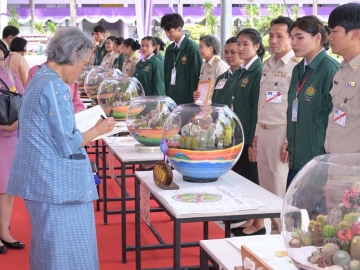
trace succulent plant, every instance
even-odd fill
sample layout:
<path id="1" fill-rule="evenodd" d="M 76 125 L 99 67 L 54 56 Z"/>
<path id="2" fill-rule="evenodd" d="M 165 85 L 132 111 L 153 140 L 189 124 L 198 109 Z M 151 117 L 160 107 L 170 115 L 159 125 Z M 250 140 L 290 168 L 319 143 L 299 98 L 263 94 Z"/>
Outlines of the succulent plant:
<path id="1" fill-rule="evenodd" d="M 320 214 L 320 216 L 319 214 L 316 218 L 316 222 L 319 222 L 320 223 L 322 227 L 326 225 L 326 218 L 325 216 Z"/>
<path id="2" fill-rule="evenodd" d="M 323 244 L 322 231 L 322 227 L 320 223 L 318 225 L 317 223 L 319 222 L 316 222 L 313 227 L 311 234 L 312 239 L 314 247 L 315 246 L 322 246 Z"/>
<path id="3" fill-rule="evenodd" d="M 318 264 L 319 267 L 323 268 L 328 267 L 333 265 L 332 258 L 326 257 L 321 256 L 318 260 L 317 264 Z"/>
<path id="4" fill-rule="evenodd" d="M 335 254 L 333 256 L 333 262 L 334 264 L 339 266 L 343 266 L 347 265 L 350 261 L 350 254 L 345 251 L 340 250 L 340 251 L 335 252 Z"/>
<path id="5" fill-rule="evenodd" d="M 292 248 L 299 248 L 303 245 L 302 244 L 300 240 L 301 239 L 296 238 L 292 238 L 289 242 L 289 246 Z"/>
<path id="6" fill-rule="evenodd" d="M 313 220 L 311 220 L 308 225 L 308 231 L 310 231 L 311 233 L 314 223 L 315 225 L 315 221 Z"/>
<path id="7" fill-rule="evenodd" d="M 291 234 L 292 239 L 293 238 L 300 239 L 301 231 L 301 229 L 299 228 L 295 228 L 294 232 Z"/>
<path id="8" fill-rule="evenodd" d="M 340 244 L 340 242 L 338 238 L 336 237 L 328 237 L 330 238 L 325 238 L 323 241 L 323 243 L 324 245 L 328 243 L 332 243 L 338 245 Z"/>
<path id="9" fill-rule="evenodd" d="M 336 252 L 340 250 L 339 246 L 335 244 L 331 243 L 327 243 L 323 248 L 322 251 L 322 255 L 326 257 L 330 257 L 332 258 L 335 253 Z"/>
<path id="10" fill-rule="evenodd" d="M 342 207 L 338 205 L 334 207 L 333 208 L 328 215 L 327 220 L 327 224 L 330 225 L 336 225 L 343 220 L 344 212 Z"/>
<path id="11" fill-rule="evenodd" d="M 350 246 L 350 254 L 353 259 L 355 259 L 360 260 L 360 235 L 354 235 L 351 241 Z"/>
<path id="12" fill-rule="evenodd" d="M 344 228 L 344 229 L 339 230 L 337 234 L 338 237 L 340 241 L 351 241 L 352 237 L 353 233 L 352 235 L 352 230 L 348 228 Z"/>
<path id="13" fill-rule="evenodd" d="M 350 222 L 345 221 L 341 221 L 338 225 L 337 227 L 339 232 L 341 229 L 349 228 L 350 229 L 352 228 L 352 224 L 348 223 Z"/>
<path id="14" fill-rule="evenodd" d="M 307 260 L 309 260 L 307 261 L 313 264 L 317 264 L 319 259 L 320 259 L 321 256 L 322 258 L 322 254 L 320 250 L 315 250 L 317 251 L 312 252 L 311 256 L 309 256 Z"/>
<path id="15" fill-rule="evenodd" d="M 312 233 L 307 231 L 302 231 L 300 235 L 300 239 L 302 243 L 302 245 L 307 246 L 311 246 L 313 243 L 312 237 Z"/>
<path id="16" fill-rule="evenodd" d="M 349 264 L 349 270 L 360 270 L 360 261 L 358 260 L 351 260 Z"/>
<path id="17" fill-rule="evenodd" d="M 356 222 L 359 221 L 360 215 L 359 213 L 355 212 L 348 214 L 349 215 L 348 220 L 349 223 L 351 224 Z"/>
<path id="18" fill-rule="evenodd" d="M 360 221 L 357 221 L 353 223 L 352 228 L 352 234 L 355 235 L 360 235 Z"/>
<path id="19" fill-rule="evenodd" d="M 327 238 L 331 238 L 336 236 L 337 232 L 337 228 L 333 225 L 325 225 L 322 229 L 322 236 L 324 239 Z"/>

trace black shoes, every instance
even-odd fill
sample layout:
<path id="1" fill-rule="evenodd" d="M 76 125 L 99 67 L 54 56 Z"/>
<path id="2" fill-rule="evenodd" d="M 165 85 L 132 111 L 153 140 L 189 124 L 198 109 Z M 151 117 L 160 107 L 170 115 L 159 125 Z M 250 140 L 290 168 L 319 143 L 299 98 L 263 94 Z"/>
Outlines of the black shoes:
<path id="1" fill-rule="evenodd" d="M 238 227 L 236 228 L 234 228 L 231 230 L 234 235 L 237 236 L 248 236 L 261 235 L 265 235 L 266 233 L 266 228 L 264 227 L 261 229 L 253 233 L 248 234 L 243 232 L 243 229 L 245 228 Z"/>
<path id="2" fill-rule="evenodd" d="M 6 242 L 5 240 L 1 239 L 0 239 L 2 243 L 3 243 L 5 248 L 7 247 L 11 249 L 23 249 L 25 246 L 26 245 L 18 241 L 10 243 L 11 242 Z M 3 247 L 0 247 L 0 251 L 1 253 L 1 248 Z M 6 254 L 6 251 L 5 252 Z"/>
<path id="3" fill-rule="evenodd" d="M 0 254 L 6 254 L 7 252 L 7 248 L 4 244 L 3 246 L 0 246 Z"/>

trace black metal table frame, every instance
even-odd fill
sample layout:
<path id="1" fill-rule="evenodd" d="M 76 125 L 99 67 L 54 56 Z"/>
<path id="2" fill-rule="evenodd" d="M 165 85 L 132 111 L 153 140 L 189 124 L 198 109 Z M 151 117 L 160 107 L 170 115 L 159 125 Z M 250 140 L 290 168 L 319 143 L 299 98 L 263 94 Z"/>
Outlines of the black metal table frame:
<path id="1" fill-rule="evenodd" d="M 208 270 L 209 268 L 208 261 L 210 261 L 212 265 L 212 270 L 213 268 L 218 270 L 219 269 L 219 265 L 207 252 L 207 251 L 200 246 L 200 270 Z"/>
<path id="2" fill-rule="evenodd" d="M 181 247 L 199 247 L 199 242 L 193 243 L 181 243 L 181 223 L 203 222 L 203 240 L 208 240 L 208 221 L 225 221 L 225 238 L 231 237 L 231 233 L 230 229 L 231 225 L 230 221 L 233 220 L 243 219 L 264 218 L 276 218 L 280 217 L 280 213 L 250 214 L 238 216 L 238 215 L 228 216 L 230 215 L 216 216 L 193 217 L 183 218 L 178 218 L 171 213 L 163 203 L 154 196 L 151 196 L 167 214 L 174 223 L 174 233 L 173 244 L 167 244 L 163 242 L 156 230 L 154 233 L 154 228 L 150 225 L 150 229 L 161 244 L 141 246 L 141 235 L 140 224 L 141 220 L 140 213 L 140 180 L 135 174 L 135 239 L 136 261 L 136 270 L 141 270 L 141 250 L 149 250 L 173 248 L 173 267 L 170 269 L 177 270 L 181 270 L 180 259 L 180 255 Z M 151 191 L 150 189 L 150 195 L 153 195 Z"/>
<path id="3" fill-rule="evenodd" d="M 121 214 L 121 220 L 122 250 L 122 263 L 127 263 L 127 251 L 135 251 L 135 246 L 127 246 L 126 221 L 126 214 L 135 213 L 137 209 L 127 209 L 126 208 L 126 201 L 135 201 L 135 197 L 131 196 L 126 189 L 126 177 L 135 177 L 134 170 L 132 174 L 126 174 L 126 170 L 129 165 L 136 166 L 134 165 L 139 165 L 140 167 L 145 164 L 151 164 L 157 161 L 154 160 L 146 161 L 135 161 L 127 162 L 121 161 L 119 156 L 114 152 L 114 156 L 121 164 L 120 169 L 121 171 L 119 180 L 117 175 L 114 176 L 114 180 L 119 186 L 121 190 L 121 197 L 115 198 L 107 198 L 107 176 L 106 172 L 107 168 L 106 163 L 106 147 L 108 147 L 107 143 L 104 143 L 102 147 L 102 159 L 103 167 L 102 165 L 103 187 L 103 203 L 104 225 L 107 225 L 107 215 L 116 214 Z M 114 210 L 110 211 L 107 209 L 107 205 L 108 201 L 121 201 L 121 210 Z M 153 208 L 149 210 L 152 212 L 159 212 L 164 210 L 161 208 Z M 125 211 L 122 210 L 125 209 Z"/>

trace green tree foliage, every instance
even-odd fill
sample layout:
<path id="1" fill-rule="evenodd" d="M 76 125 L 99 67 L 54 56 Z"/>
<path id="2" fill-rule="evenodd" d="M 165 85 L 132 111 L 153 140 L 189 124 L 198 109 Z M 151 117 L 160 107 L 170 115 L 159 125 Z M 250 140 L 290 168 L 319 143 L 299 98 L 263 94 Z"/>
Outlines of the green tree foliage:
<path id="1" fill-rule="evenodd" d="M 18 13 L 17 13 L 16 9 L 12 8 L 10 8 L 10 18 L 8 24 L 16 27 L 19 29 L 20 27 L 20 25 L 18 21 L 19 17 Z"/>
<path id="2" fill-rule="evenodd" d="M 41 22 L 33 22 L 33 28 L 35 33 L 38 34 L 46 34 L 46 32 L 45 25 Z"/>
<path id="3" fill-rule="evenodd" d="M 291 5 L 292 13 L 293 13 L 292 18 L 294 21 L 299 17 L 299 6 L 295 5 L 293 5 L 292 7 Z"/>
<path id="4" fill-rule="evenodd" d="M 58 27 L 59 27 L 57 23 L 50 21 L 49 20 L 46 24 L 47 31 L 52 35 L 54 35 L 58 29 Z"/>
<path id="5" fill-rule="evenodd" d="M 205 2 L 203 5 L 205 20 L 205 24 L 210 30 L 210 34 L 215 34 L 218 22 L 216 17 L 213 14 L 214 8 L 214 4 L 211 2 Z"/>
<path id="6" fill-rule="evenodd" d="M 210 31 L 210 29 L 204 25 L 198 24 L 189 24 L 185 25 L 184 29 L 188 30 L 191 33 L 190 38 L 192 40 L 197 43 L 199 43 L 199 38 L 204 35 L 212 34 Z"/>

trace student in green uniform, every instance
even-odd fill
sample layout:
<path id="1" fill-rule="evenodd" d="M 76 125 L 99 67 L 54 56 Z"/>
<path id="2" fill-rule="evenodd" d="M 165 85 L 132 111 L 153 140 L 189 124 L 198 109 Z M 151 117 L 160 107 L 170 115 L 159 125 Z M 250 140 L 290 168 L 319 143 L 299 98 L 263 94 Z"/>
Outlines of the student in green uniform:
<path id="1" fill-rule="evenodd" d="M 163 66 L 163 62 L 155 56 L 156 50 L 156 42 L 154 38 L 150 36 L 146 36 L 141 41 L 141 50 L 144 56 L 144 59 L 138 62 L 135 68 L 135 71 L 133 76 L 137 78 L 143 86 L 146 96 L 161 95 L 165 95 Z"/>
<path id="2" fill-rule="evenodd" d="M 122 44 L 124 40 L 124 38 L 120 37 L 118 37 L 114 39 L 114 43 L 113 47 L 114 53 L 116 53 L 118 55 L 114 60 L 112 66 L 112 68 L 116 68 L 120 70 L 121 72 L 123 65 L 124 61 L 126 56 L 123 53 L 122 48 Z"/>
<path id="3" fill-rule="evenodd" d="M 182 29 L 184 25 L 183 18 L 178 14 L 167 14 L 162 17 L 160 24 L 170 41 L 175 41 L 170 45 L 168 46 L 165 53 L 164 66 L 164 78 L 166 95 L 172 98 L 178 105 L 186 103 L 193 103 L 193 93 L 197 88 L 200 72 L 200 67 L 203 61 L 198 51 L 198 45 L 183 34 Z"/>
<path id="4" fill-rule="evenodd" d="M 94 27 L 93 31 L 95 40 L 98 44 L 95 51 L 95 59 L 94 64 L 95 66 L 100 65 L 103 59 L 103 58 L 107 53 L 107 51 L 105 47 L 105 29 L 102 25 L 98 25 Z"/>
<path id="5" fill-rule="evenodd" d="M 158 37 L 154 37 L 154 38 L 156 41 L 157 52 L 156 57 L 163 61 L 164 61 L 164 58 L 161 52 L 164 51 L 165 47 L 165 44 L 162 39 Z"/>
<path id="6" fill-rule="evenodd" d="M 240 120 L 242 124 L 244 135 L 244 140 L 243 151 L 238 161 L 234 166 L 232 170 L 258 185 L 257 161 L 256 152 L 253 148 L 252 143 L 255 132 L 257 120 L 257 110 L 260 87 L 260 81 L 262 73 L 263 64 L 262 61 L 265 51 L 260 34 L 257 30 L 249 28 L 240 31 L 237 36 L 238 57 L 244 61 L 234 74 L 234 80 L 231 86 L 231 98 L 230 105 Z M 232 230 L 234 234 L 239 236 L 247 234 L 242 231 L 242 229 L 234 228 Z M 254 220 L 248 220 L 246 225 L 250 225 Z"/>
<path id="7" fill-rule="evenodd" d="M 229 105 L 227 106 L 232 107 L 231 100 L 232 102 L 232 97 L 231 90 L 230 86 L 233 81 L 235 72 L 241 65 L 242 61 L 239 57 L 237 50 L 237 37 L 230 37 L 226 42 L 224 48 L 224 56 L 225 60 L 230 67 L 229 70 L 220 75 L 216 80 L 213 94 L 212 99 L 212 103 Z"/>
<path id="8" fill-rule="evenodd" d="M 327 51 L 323 47 L 328 48 L 328 34 L 322 22 L 316 16 L 304 16 L 296 20 L 292 27 L 291 34 L 292 41 L 291 44 L 296 57 L 303 57 L 302 61 L 294 67 L 290 84 L 288 95 L 287 124 L 287 139 L 288 143 L 284 143 L 283 148 L 287 148 L 288 154 L 282 157 L 284 162 L 289 161 L 289 172 L 287 182 L 287 187 L 289 186 L 293 178 L 302 167 L 315 156 L 325 154 L 324 145 L 326 130 L 328 123 L 328 116 L 332 109 L 332 101 L 329 93 L 332 87 L 333 82 L 333 78 L 339 67 L 339 63 L 325 52 Z"/>

